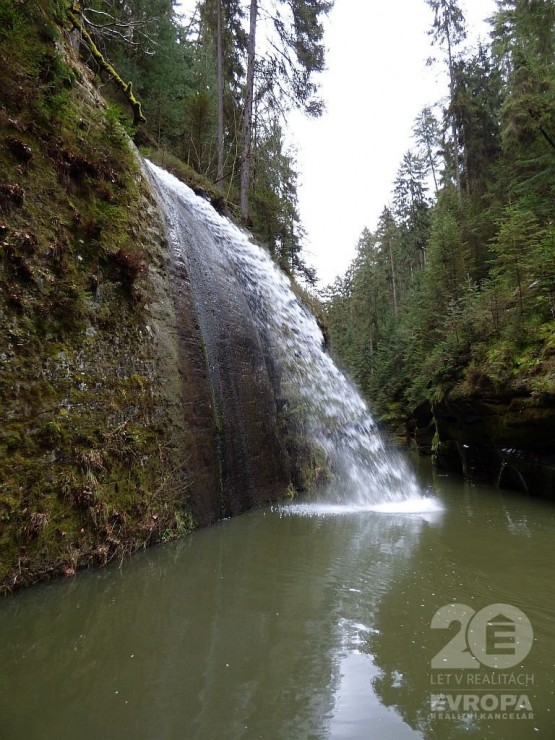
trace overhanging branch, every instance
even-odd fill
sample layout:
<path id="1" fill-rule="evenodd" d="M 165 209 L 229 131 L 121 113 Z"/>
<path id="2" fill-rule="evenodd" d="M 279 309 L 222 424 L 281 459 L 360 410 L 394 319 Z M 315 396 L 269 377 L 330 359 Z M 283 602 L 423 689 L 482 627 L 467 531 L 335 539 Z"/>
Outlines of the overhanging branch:
<path id="1" fill-rule="evenodd" d="M 133 122 L 136 127 L 147 122 L 142 110 L 141 102 L 135 97 L 132 88 L 132 81 L 126 83 L 111 64 L 106 60 L 96 45 L 92 37 L 85 27 L 80 18 L 81 14 L 79 7 L 75 3 L 72 8 L 68 11 L 68 16 L 74 28 L 80 32 L 82 37 L 94 58 L 101 68 L 105 70 L 112 78 L 116 84 L 122 91 L 126 97 L 133 111 L 134 118 Z"/>

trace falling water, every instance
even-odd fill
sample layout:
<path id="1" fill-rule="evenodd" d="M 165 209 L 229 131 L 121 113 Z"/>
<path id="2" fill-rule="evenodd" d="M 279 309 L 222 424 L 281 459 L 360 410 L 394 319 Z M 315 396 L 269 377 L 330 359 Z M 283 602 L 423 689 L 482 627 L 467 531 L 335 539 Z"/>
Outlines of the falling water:
<path id="1" fill-rule="evenodd" d="M 208 230 L 241 287 L 253 319 L 271 354 L 280 376 L 280 393 L 291 412 L 302 415 L 306 436 L 320 448 L 334 477 L 325 496 L 330 508 L 367 509 L 386 511 L 420 511 L 433 509 L 436 502 L 422 496 L 413 474 L 401 457 L 387 447 L 358 391 L 338 368 L 324 348 L 324 340 L 315 318 L 293 293 L 289 279 L 278 269 L 267 252 L 252 242 L 250 236 L 214 210 L 211 205 L 166 171 L 147 161 L 148 167 L 161 193 L 165 205 L 170 211 L 177 204 L 188 211 L 192 219 Z M 171 215 L 167 213 L 170 239 L 180 242 Z"/>

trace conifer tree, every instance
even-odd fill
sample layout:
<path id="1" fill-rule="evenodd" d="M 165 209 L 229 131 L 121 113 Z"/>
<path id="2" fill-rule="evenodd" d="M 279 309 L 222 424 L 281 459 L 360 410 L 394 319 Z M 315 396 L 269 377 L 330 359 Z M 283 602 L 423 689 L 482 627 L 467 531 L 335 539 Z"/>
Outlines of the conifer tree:
<path id="1" fill-rule="evenodd" d="M 272 10 L 267 12 L 273 32 L 265 41 L 270 50 L 258 59 L 256 38 L 259 16 L 260 0 L 250 0 L 249 21 L 249 34 L 247 48 L 247 66 L 243 128 L 243 151 L 240 202 L 244 218 L 248 218 L 252 155 L 253 116 L 255 99 L 265 100 L 269 110 L 285 111 L 292 106 L 303 108 L 310 115 L 319 115 L 323 109 L 323 103 L 316 98 L 317 86 L 314 80 L 314 74 L 324 70 L 325 52 L 323 41 L 323 27 L 321 18 L 333 8 L 333 0 L 279 0 Z M 257 71 L 259 78 L 257 88 L 255 79 Z"/>
<path id="2" fill-rule="evenodd" d="M 449 77 L 450 103 L 448 114 L 450 122 L 452 138 L 451 142 L 453 166 L 457 191 L 460 203 L 461 195 L 461 168 L 459 156 L 460 134 L 456 118 L 453 111 L 456 87 L 455 78 L 456 47 L 465 39 L 467 34 L 464 15 L 457 0 L 425 0 L 434 13 L 434 19 L 430 33 L 433 44 L 444 46 Z"/>

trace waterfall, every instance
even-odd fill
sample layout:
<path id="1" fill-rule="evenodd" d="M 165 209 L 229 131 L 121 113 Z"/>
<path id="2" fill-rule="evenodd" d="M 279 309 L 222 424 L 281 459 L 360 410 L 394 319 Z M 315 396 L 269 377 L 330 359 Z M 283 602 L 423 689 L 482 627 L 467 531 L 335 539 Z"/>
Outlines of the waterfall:
<path id="1" fill-rule="evenodd" d="M 333 476 L 326 492 L 326 499 L 334 504 L 362 508 L 403 509 L 403 501 L 425 509 L 429 500 L 423 497 L 413 474 L 403 459 L 386 445 L 359 392 L 338 368 L 325 350 L 323 336 L 314 317 L 293 292 L 289 280 L 274 263 L 266 250 L 252 243 L 250 235 L 217 213 L 208 202 L 166 171 L 147 161 L 148 168 L 163 201 L 172 248 L 192 270 L 191 281 L 199 280 L 201 321 L 211 319 L 213 327 L 202 327 L 203 331 L 213 332 L 226 309 L 213 294 L 216 271 L 229 294 L 240 300 L 248 317 L 236 317 L 233 321 L 252 321 L 258 332 L 258 359 L 261 347 L 268 363 L 268 353 L 271 358 L 269 375 L 279 382 L 279 394 L 290 412 L 301 416 L 307 437 L 319 448 Z M 207 358 L 212 369 L 217 359 L 215 355 Z M 183 243 L 183 230 L 190 232 L 187 244 Z M 247 448 L 244 459 L 245 465 L 249 456 Z"/>

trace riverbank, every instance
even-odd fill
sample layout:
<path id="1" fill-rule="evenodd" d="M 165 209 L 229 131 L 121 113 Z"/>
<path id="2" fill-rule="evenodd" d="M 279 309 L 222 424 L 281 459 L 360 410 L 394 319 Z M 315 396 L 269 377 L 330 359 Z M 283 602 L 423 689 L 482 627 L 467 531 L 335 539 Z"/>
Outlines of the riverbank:
<path id="1" fill-rule="evenodd" d="M 511 384 L 496 392 L 494 388 L 469 388 L 461 383 L 439 400 L 421 403 L 408 417 L 396 421 L 396 438 L 406 434 L 405 443 L 422 455 L 431 455 L 438 468 L 461 473 L 470 480 L 479 481 L 555 500 L 555 393 L 547 391 L 539 392 L 529 387 L 522 377 L 519 382 Z"/>

